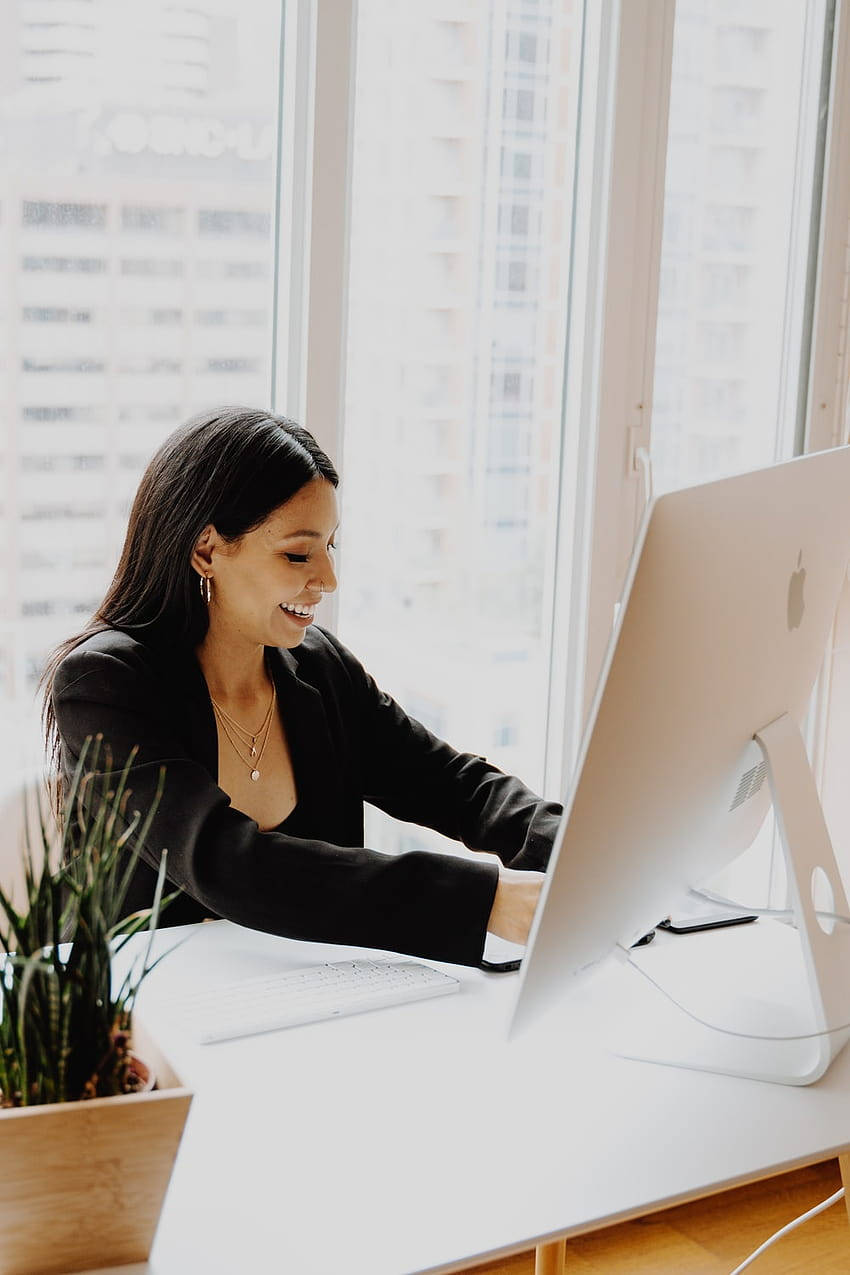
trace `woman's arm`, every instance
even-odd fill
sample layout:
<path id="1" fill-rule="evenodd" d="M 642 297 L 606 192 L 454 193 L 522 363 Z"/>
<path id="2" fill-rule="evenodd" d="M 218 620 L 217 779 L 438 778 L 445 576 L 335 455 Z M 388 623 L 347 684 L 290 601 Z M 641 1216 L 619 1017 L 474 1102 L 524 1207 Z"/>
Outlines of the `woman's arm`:
<path id="1" fill-rule="evenodd" d="M 100 733 L 111 749 L 115 771 L 121 768 L 133 745 L 139 748 L 130 776 L 131 808 L 145 809 L 152 802 L 161 765 L 166 769 L 165 790 L 141 858 L 156 868 L 162 847 L 168 848 L 168 878 L 209 910 L 246 927 L 299 939 L 375 947 L 465 964 L 478 964 L 498 884 L 497 864 L 418 852 L 397 856 L 258 830 L 256 822 L 235 809 L 202 765 L 187 754 L 172 720 L 174 707 L 142 645 L 126 640 L 115 649 L 77 648 L 64 660 L 55 680 L 54 702 L 65 767 L 73 769 L 86 737 Z"/>
<path id="2" fill-rule="evenodd" d="M 396 818 L 432 828 L 474 850 L 491 852 L 512 869 L 542 871 L 546 868 L 562 811 L 561 805 L 541 799 L 516 778 L 506 774 L 479 755 L 458 752 L 404 712 L 400 705 L 382 690 L 351 653 L 330 634 L 322 633 L 344 668 L 352 686 L 360 725 L 362 778 L 365 799 Z"/>

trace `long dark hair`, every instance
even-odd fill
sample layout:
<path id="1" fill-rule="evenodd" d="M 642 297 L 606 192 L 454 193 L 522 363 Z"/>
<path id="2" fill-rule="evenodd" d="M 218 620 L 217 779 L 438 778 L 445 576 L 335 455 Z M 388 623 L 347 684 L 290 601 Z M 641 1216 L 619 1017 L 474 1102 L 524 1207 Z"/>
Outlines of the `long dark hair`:
<path id="1" fill-rule="evenodd" d="M 260 524 L 313 478 L 322 477 L 336 487 L 339 480 L 334 466 L 308 431 L 285 417 L 243 407 L 224 407 L 194 416 L 165 440 L 146 468 L 135 497 L 118 566 L 107 593 L 84 630 L 63 642 L 50 656 L 40 682 L 43 693 L 42 717 L 49 771 L 59 779 L 59 739 L 52 699 L 55 674 L 64 657 L 85 639 L 108 628 L 116 628 L 153 645 L 179 644 L 194 648 L 204 639 L 210 621 L 190 559 L 203 529 L 211 523 L 226 541 L 234 541 Z"/>

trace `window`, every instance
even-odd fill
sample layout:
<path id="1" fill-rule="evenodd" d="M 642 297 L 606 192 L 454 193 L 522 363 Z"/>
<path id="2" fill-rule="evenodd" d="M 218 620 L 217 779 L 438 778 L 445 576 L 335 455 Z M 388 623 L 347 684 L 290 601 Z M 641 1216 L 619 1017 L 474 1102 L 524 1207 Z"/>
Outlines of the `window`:
<path id="1" fill-rule="evenodd" d="M 88 471 L 103 470 L 105 466 L 105 459 L 103 455 L 68 455 L 62 456 L 33 454 L 21 456 L 21 472 L 54 472 Z"/>
<path id="2" fill-rule="evenodd" d="M 102 409 L 92 406 L 73 407 L 69 406 L 32 406 L 28 405 L 21 408 L 21 419 L 26 422 L 54 422 L 58 421 L 77 422 L 92 422 L 101 418 Z"/>
<path id="3" fill-rule="evenodd" d="M 181 407 L 179 403 L 140 404 L 123 405 L 118 408 L 118 419 L 123 422 L 163 425 L 169 423 L 173 426 L 181 420 Z"/>
<path id="4" fill-rule="evenodd" d="M 519 742 L 519 731 L 515 721 L 507 721 L 498 725 L 494 732 L 494 748 L 501 749 L 513 748 L 517 746 Z"/>
<path id="5" fill-rule="evenodd" d="M 268 237 L 271 224 L 270 215 L 266 212 L 254 211 L 213 209 L 215 210 L 200 210 L 198 214 L 198 230 L 201 235 L 232 235 Z"/>
<path id="6" fill-rule="evenodd" d="M 529 236 L 531 225 L 531 208 L 527 205 L 510 204 L 502 206 L 499 211 L 499 232 L 522 238 Z"/>
<path id="7" fill-rule="evenodd" d="M 183 276 L 184 271 L 184 264 L 182 260 L 168 259 L 134 258 L 125 258 L 120 261 L 120 271 L 122 275 L 134 276 L 173 277 Z"/>
<path id="8" fill-rule="evenodd" d="M 185 220 L 185 212 L 183 208 L 142 206 L 124 206 L 121 210 L 121 218 L 122 230 L 135 232 L 177 235 L 183 231 Z"/>
<path id="9" fill-rule="evenodd" d="M 191 14 L 169 5 L 135 6 L 132 22 L 117 21 L 111 4 L 22 0 L 0 22 L 4 32 L 0 93 L 3 116 L 16 120 L 3 152 L 3 179 L 16 200 L 2 200 L 5 283 L 4 390 L 8 428 L 0 431 L 4 516 L 3 626 L 0 635 L 0 749 L 37 758 L 39 730 L 30 695 L 49 649 L 78 630 L 108 587 L 124 533 L 128 500 L 146 463 L 165 435 L 197 411 L 216 402 L 268 403 L 270 392 L 275 136 L 279 101 L 280 0 L 195 0 Z M 18 41 L 16 9 L 65 15 L 58 25 L 23 24 Z M 43 555 L 36 590 L 27 586 L 36 555 Z M 69 41 L 85 47 L 85 57 L 73 55 Z M 198 318 L 216 309 L 221 320 Z"/>
<path id="10" fill-rule="evenodd" d="M 706 10 L 697 0 L 679 0 L 676 19 L 670 113 L 668 158 L 658 327 L 668 320 L 680 335 L 677 347 L 661 342 L 656 359 L 652 446 L 661 445 L 674 423 L 662 404 L 677 400 L 676 425 L 694 428 L 700 441 L 679 449 L 676 469 L 655 467 L 656 489 L 716 476 L 727 460 L 744 465 L 766 464 L 790 445 L 777 426 L 776 405 L 784 361 L 789 251 L 804 251 L 805 239 L 792 239 L 792 213 L 797 172 L 794 138 L 800 124 L 788 101 L 799 98 L 804 69 L 806 5 L 780 5 L 765 11 L 761 28 L 731 27 L 726 17 Z M 726 140 L 732 104 L 750 120 L 757 106 L 773 124 L 756 142 L 745 134 Z M 747 199 L 731 189 L 729 201 L 719 202 L 714 182 L 704 182 L 704 163 L 731 180 L 746 171 L 749 179 Z M 717 82 L 732 47 L 747 58 L 736 63 L 737 83 L 718 96 Z M 705 439 L 703 426 L 710 419 L 741 441 L 736 449 Z M 682 241 L 675 213 L 686 202 L 690 223 L 701 228 L 694 241 Z M 800 141 L 811 164 L 814 150 Z M 805 206 L 795 214 L 805 221 Z M 807 191 L 811 207 L 812 175 Z"/>
<path id="11" fill-rule="evenodd" d="M 706 310 L 725 309 L 743 309 L 748 303 L 754 274 L 752 265 L 740 265 L 712 262 L 699 267 L 698 283 L 700 299 Z"/>
<path id="12" fill-rule="evenodd" d="M 434 238 L 454 238 L 463 232 L 463 209 L 460 200 L 455 196 L 425 195 L 425 207 L 427 219 L 427 229 Z"/>
<path id="13" fill-rule="evenodd" d="M 123 358 L 118 367 L 118 371 L 123 374 L 138 375 L 173 375 L 182 372 L 182 360 L 167 356 L 141 356 Z"/>
<path id="14" fill-rule="evenodd" d="M 529 64 L 533 64 L 538 58 L 538 38 L 536 34 L 525 31 L 508 31 L 506 37 L 506 60 Z"/>
<path id="15" fill-rule="evenodd" d="M 737 193 L 739 198 L 743 188 L 749 187 L 759 180 L 761 166 L 764 160 L 763 151 L 753 146 L 729 145 L 711 145 L 708 152 L 708 172 L 710 189 L 724 188 L 731 193 Z"/>
<path id="16" fill-rule="evenodd" d="M 503 114 L 505 119 L 526 123 L 535 120 L 535 95 L 533 90 L 527 89 L 506 89 L 503 98 Z"/>
<path id="17" fill-rule="evenodd" d="M 515 403 L 520 401 L 522 385 L 522 378 L 519 371 L 507 371 L 506 372 L 494 373 L 491 379 L 491 393 L 494 402 Z"/>
<path id="18" fill-rule="evenodd" d="M 527 287 L 528 277 L 528 263 L 524 261 L 512 261 L 508 263 L 507 286 L 510 291 L 519 292 L 525 291 Z"/>
<path id="19" fill-rule="evenodd" d="M 520 420 L 494 418 L 491 424 L 488 439 L 487 462 L 489 469 L 504 467 L 515 471 L 521 466 L 528 467 L 532 452 L 533 431 L 527 422 Z"/>
<path id="20" fill-rule="evenodd" d="M 199 370 L 216 373 L 258 373 L 262 367 L 262 363 L 259 359 L 228 357 L 220 357 L 206 360 L 199 365 Z"/>
<path id="21" fill-rule="evenodd" d="M 185 311 L 178 307 L 157 307 L 151 308 L 139 306 L 121 308 L 120 315 L 121 326 L 143 326 L 147 325 L 162 326 L 172 326 L 182 324 Z"/>
<path id="22" fill-rule="evenodd" d="M 541 726 L 549 654 L 545 611 L 552 584 L 549 534 L 560 462 L 563 364 L 571 225 L 563 210 L 571 205 L 582 6 L 556 0 L 546 5 L 547 34 L 517 28 L 517 18 L 498 5 L 467 6 L 456 20 L 464 30 L 462 76 L 483 109 L 472 113 L 464 97 L 443 98 L 440 116 L 388 109 L 386 103 L 427 101 L 434 81 L 449 71 L 446 63 L 415 58 L 416 48 L 434 48 L 431 5 L 391 5 L 382 0 L 359 0 L 358 11 L 345 421 L 341 469 L 345 552 L 339 600 L 339 634 L 416 717 L 428 704 L 429 721 L 460 748 L 478 750 L 499 764 L 500 748 L 530 784 L 542 785 L 545 743 Z M 446 189 L 444 163 L 422 163 L 433 141 L 462 135 L 470 182 Z M 387 573 L 375 582 L 369 547 L 385 541 L 387 525 L 395 529 Z M 398 850 L 404 841 L 370 811 L 370 843 Z M 491 699 L 495 678 L 507 698 L 505 723 L 494 725 Z M 436 245 L 449 242 L 453 271 L 433 269 Z M 422 832 L 425 844 L 437 844 L 434 834 Z"/>
<path id="23" fill-rule="evenodd" d="M 266 312 L 261 309 L 211 309 L 195 311 L 195 322 L 200 326 L 253 327 L 262 326 L 266 321 Z"/>
<path id="24" fill-rule="evenodd" d="M 513 171 L 513 176 L 520 180 L 531 180 L 533 173 L 533 155 L 523 152 L 515 152 L 512 157 Z"/>
<path id="25" fill-rule="evenodd" d="M 743 25 L 732 26 L 718 25 L 714 33 L 715 53 L 715 64 L 729 73 L 759 77 L 763 74 L 763 69 L 766 57 L 770 50 L 772 31 L 767 27 L 756 27 Z"/>
<path id="26" fill-rule="evenodd" d="M 760 88 L 747 88 L 735 86 L 723 86 L 711 90 L 710 117 L 712 124 L 719 134 L 728 133 L 741 129 L 750 131 L 763 122 L 767 108 L 766 101 L 766 92 Z"/>
<path id="27" fill-rule="evenodd" d="M 696 339 L 694 353 L 696 360 L 717 365 L 733 365 L 743 363 L 747 358 L 749 330 L 747 323 L 731 321 L 727 322 L 702 320 L 697 322 L 695 329 Z"/>
<path id="28" fill-rule="evenodd" d="M 44 323 L 91 323 L 93 313 L 89 310 L 76 310 L 63 307 L 53 307 L 45 306 L 33 307 L 22 308 L 22 318 L 23 322 Z"/>
<path id="29" fill-rule="evenodd" d="M 103 521 L 106 511 L 103 505 L 94 505 L 81 502 L 76 504 L 39 504 L 22 509 L 21 516 L 24 522 L 46 522 L 62 521 L 66 522 L 85 521 Z"/>
<path id="30" fill-rule="evenodd" d="M 704 211 L 703 222 L 702 247 L 712 252 L 744 253 L 753 251 L 756 243 L 757 211 L 754 206 L 723 206 L 715 204 L 707 204 Z"/>
<path id="31" fill-rule="evenodd" d="M 22 226 L 28 227 L 99 231 L 105 229 L 107 208 L 105 204 L 60 203 L 24 200 L 22 207 Z"/>
<path id="32" fill-rule="evenodd" d="M 104 273 L 108 268 L 108 262 L 103 258 L 81 257 L 39 256 L 25 255 L 21 261 L 21 267 L 23 271 L 28 272 L 47 271 L 61 273 L 83 273 L 87 274 Z"/>
<path id="33" fill-rule="evenodd" d="M 196 262 L 195 269 L 198 278 L 207 280 L 247 278 L 254 279 L 265 279 L 269 277 L 270 269 L 270 263 L 266 261 L 226 261 L 200 260 Z"/>
<path id="34" fill-rule="evenodd" d="M 819 12 L 816 5 L 781 3 L 759 9 L 759 26 L 730 25 L 728 17 L 697 0 L 678 0 L 676 11 L 659 315 L 652 428 L 654 488 L 662 490 L 769 463 L 792 453 L 796 436 L 805 292 L 794 280 L 807 280 L 808 221 L 815 213 L 815 136 L 823 26 L 806 20 Z M 772 824 L 742 863 L 724 877 L 726 893 L 764 901 L 778 878 L 771 876 Z M 683 236 L 677 210 L 686 208 L 693 235 Z"/>
<path id="35" fill-rule="evenodd" d="M 21 370 L 26 373 L 76 373 L 91 374 L 103 372 L 106 366 L 103 361 L 84 358 L 76 358 L 41 360 L 26 357 L 21 360 Z"/>

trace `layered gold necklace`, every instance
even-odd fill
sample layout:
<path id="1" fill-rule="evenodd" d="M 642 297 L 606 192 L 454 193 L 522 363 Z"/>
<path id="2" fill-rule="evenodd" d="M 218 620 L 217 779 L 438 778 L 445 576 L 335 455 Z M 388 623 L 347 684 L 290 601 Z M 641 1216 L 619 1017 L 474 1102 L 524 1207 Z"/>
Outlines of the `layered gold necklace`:
<path id="1" fill-rule="evenodd" d="M 276 688 L 273 682 L 271 699 L 263 723 L 255 732 L 247 730 L 223 709 L 211 695 L 211 699 L 216 717 L 239 759 L 248 767 L 252 781 L 257 781 L 261 778 L 260 766 L 270 735 L 274 709 L 276 704 Z"/>

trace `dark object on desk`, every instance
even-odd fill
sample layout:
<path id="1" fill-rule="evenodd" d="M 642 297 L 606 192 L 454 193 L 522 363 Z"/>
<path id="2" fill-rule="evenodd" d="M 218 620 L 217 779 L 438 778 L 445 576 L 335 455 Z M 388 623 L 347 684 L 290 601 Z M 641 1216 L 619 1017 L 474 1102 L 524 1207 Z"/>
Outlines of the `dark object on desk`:
<path id="1" fill-rule="evenodd" d="M 714 913 L 703 916 L 685 917 L 676 919 L 669 917 L 659 922 L 659 927 L 675 934 L 684 934 L 717 928 L 721 928 L 751 922 L 757 920 L 757 916 L 753 914 L 725 913 Z"/>
<path id="2" fill-rule="evenodd" d="M 499 973 L 508 972 L 515 972 L 521 968 L 521 958 L 503 961 L 492 961 L 482 958 L 479 966 L 486 971 Z M 632 948 L 644 946 L 652 942 L 655 937 L 655 929 L 653 929 L 631 944 Z"/>

